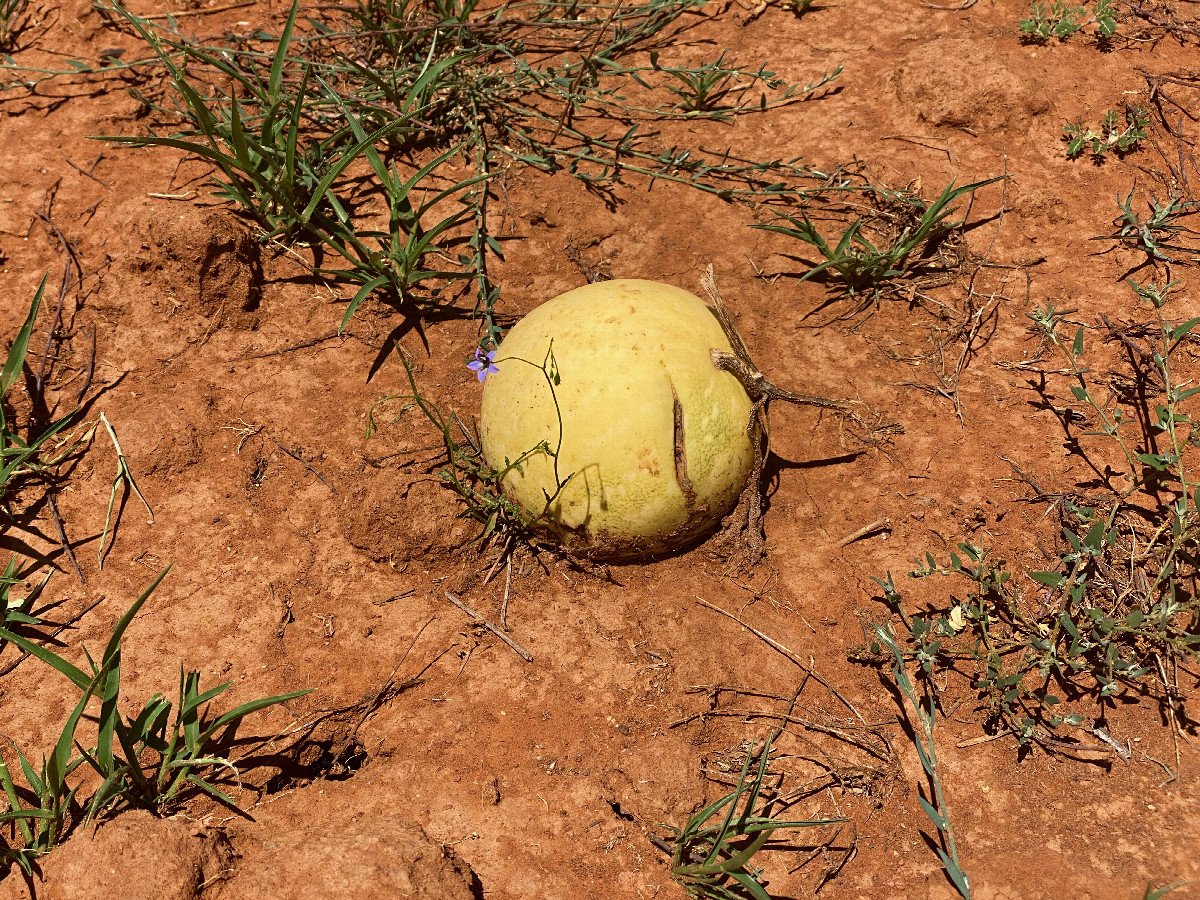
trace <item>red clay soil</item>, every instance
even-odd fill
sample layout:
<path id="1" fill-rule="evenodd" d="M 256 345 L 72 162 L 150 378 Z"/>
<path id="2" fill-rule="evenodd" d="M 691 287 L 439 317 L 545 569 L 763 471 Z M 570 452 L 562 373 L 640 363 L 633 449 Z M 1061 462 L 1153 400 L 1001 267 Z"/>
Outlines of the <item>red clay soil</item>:
<path id="1" fill-rule="evenodd" d="M 674 184 L 631 181 L 608 201 L 569 177 L 515 171 L 506 184 L 502 312 L 516 316 L 585 280 L 563 249 L 569 242 L 617 276 L 656 279 L 695 291 L 710 262 L 741 333 L 768 377 L 785 388 L 856 400 L 903 429 L 887 448 L 865 449 L 818 409 L 775 405 L 766 561 L 737 573 L 704 545 L 670 558 L 588 572 L 543 552 L 484 582 L 496 553 L 478 554 L 457 496 L 436 479 L 435 431 L 393 403 L 374 438 L 364 438 L 371 404 L 408 386 L 395 354 L 368 376 L 398 317 L 366 303 L 343 336 L 334 335 L 352 290 L 315 284 L 289 255 L 262 247 L 230 208 L 209 196 L 206 165 L 171 150 L 114 148 L 89 136 L 144 133 L 136 102 L 113 83 L 105 90 L 66 81 L 0 103 L 0 334 L 13 336 L 45 271 L 54 272 L 32 346 L 44 346 L 64 257 L 48 218 L 76 250 L 84 289 L 68 292 L 53 388 L 71 398 L 96 333 L 93 419 L 104 411 L 154 516 L 129 496 L 102 570 L 96 558 L 117 459 L 106 436 L 94 439 L 57 501 L 87 584 L 72 573 L 38 491 L 16 497 L 0 545 L 50 554 L 59 570 L 45 593 L 65 616 L 98 603 L 59 639 L 68 659 L 97 652 L 128 605 L 166 563 L 174 567 L 126 633 L 122 676 L 127 714 L 157 691 L 174 696 L 180 665 L 201 671 L 204 685 L 233 681 L 223 705 L 310 688 L 308 697 L 250 717 L 238 732 L 240 782 L 223 781 L 243 813 L 194 798 L 166 824 L 132 812 L 75 831 L 29 884 L 15 867 L 0 883 L 0 897 L 142 896 L 109 880 L 162 878 L 161 897 L 681 898 L 662 853 L 649 839 L 725 792 L 747 748 L 770 730 L 798 687 L 805 720 L 778 739 L 789 778 L 820 787 L 788 814 L 848 818 L 849 824 L 802 832 L 762 858 L 772 896 L 915 900 L 956 896 L 926 838 L 933 832 L 917 801 L 922 768 L 886 677 L 846 658 L 869 624 L 888 619 L 870 576 L 901 575 L 928 549 L 942 559 L 963 538 L 994 547 L 1018 573 L 1044 565 L 1036 540 L 1052 528 L 1003 456 L 1052 491 L 1093 477 L 1020 364 L 1039 350 L 1025 313 L 1052 300 L 1082 322 L 1143 317 L 1122 277 L 1146 256 L 1091 238 L 1110 232 L 1118 195 L 1166 170 L 1176 145 L 1164 132 L 1124 158 L 1067 160 L 1061 127 L 1147 97 L 1144 73 L 1180 72 L 1196 64 L 1196 42 L 1138 40 L 1146 25 L 1122 7 L 1122 38 L 1104 52 L 1088 34 L 1042 46 L 1021 42 L 1025 0 L 981 0 L 960 11 L 913 0 L 819 3 L 801 17 L 772 4 L 755 17 L 736 3 L 710 4 L 670 52 L 682 60 L 711 59 L 721 47 L 801 83 L 842 64 L 838 91 L 736 122 L 675 125 L 678 139 L 803 161 L 824 170 L 861 160 L 877 182 L 935 196 L 947 182 L 1011 176 L 978 192 L 965 240 L 995 266 L 978 269 L 973 288 L 989 309 L 957 385 L 962 418 L 935 379 L 955 366 L 962 342 L 930 356 L 945 324 L 919 305 L 892 299 L 850 322 L 820 326 L 826 287 L 772 274 L 804 272 L 795 241 L 746 226 L 764 214 Z M 1176 745 L 1155 704 L 1131 697 L 1105 712 L 1111 733 L 1134 747 L 1131 760 L 1019 751 L 1012 735 L 987 741 L 970 690 L 956 685 L 963 702 L 936 731 L 949 811 L 977 900 L 1139 898 L 1153 884 L 1200 878 L 1197 754 L 1183 741 L 1176 780 Z M 64 678 L 30 658 L 0 679 L 1 732 L 33 759 L 50 749 L 77 695 Z M 479 337 L 476 321 L 429 322 L 401 339 L 428 399 L 467 418 L 477 412 L 481 387 L 464 365 Z M 135 40 L 108 27 L 86 0 L 46 5 L 14 58 L 27 65 L 58 51 L 86 61 Z M 261 22 L 278 31 L 281 8 L 260 3 L 191 20 L 208 35 Z M 446 600 L 448 590 L 496 622 L 533 657 L 528 662 Z M 864 747 L 838 739 L 855 714 L 794 660 L 822 676 L 880 736 Z M 947 580 L 902 581 L 913 608 L 946 599 Z M 1183 285 L 1177 319 L 1196 313 L 1190 268 L 1174 268 Z M 964 279 L 930 291 L 940 302 L 959 305 L 968 290 Z M 793 660 L 711 606 L 720 607 L 790 649 Z M 881 519 L 888 527 L 847 543 L 842 539 Z M 140 0 L 135 13 L 167 12 L 172 4 Z M 1200 897 L 1198 884 L 1170 896 Z"/>

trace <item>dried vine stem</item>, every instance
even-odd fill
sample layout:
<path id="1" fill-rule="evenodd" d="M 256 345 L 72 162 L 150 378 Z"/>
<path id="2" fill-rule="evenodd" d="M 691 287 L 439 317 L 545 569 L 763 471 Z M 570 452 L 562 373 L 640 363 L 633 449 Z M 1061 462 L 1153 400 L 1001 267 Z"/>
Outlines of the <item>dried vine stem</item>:
<path id="1" fill-rule="evenodd" d="M 732 348 L 733 353 L 712 349 L 711 356 L 714 366 L 733 375 L 740 382 L 753 404 L 747 428 L 754 454 L 753 468 L 730 530 L 741 533 L 749 563 L 759 562 L 765 555 L 765 532 L 763 524 L 764 468 L 769 449 L 769 427 L 768 408 L 771 401 L 778 400 L 832 410 L 857 423 L 861 422 L 854 413 L 855 401 L 830 399 L 786 390 L 773 385 L 755 364 L 745 343 L 736 329 L 722 301 L 710 263 L 701 279 L 701 284 L 711 301 L 713 310 Z M 741 509 L 745 507 L 745 523 L 741 525 Z"/>

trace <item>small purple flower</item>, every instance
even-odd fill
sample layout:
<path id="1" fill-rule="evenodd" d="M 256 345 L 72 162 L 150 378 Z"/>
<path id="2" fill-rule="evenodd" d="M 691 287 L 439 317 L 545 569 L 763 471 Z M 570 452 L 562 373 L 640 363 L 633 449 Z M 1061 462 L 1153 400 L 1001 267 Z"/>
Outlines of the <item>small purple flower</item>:
<path id="1" fill-rule="evenodd" d="M 488 374 L 494 373 L 500 371 L 494 363 L 495 350 L 484 352 L 481 348 L 477 348 L 471 361 L 467 363 L 467 367 L 471 370 L 477 373 L 478 381 L 483 382 Z"/>

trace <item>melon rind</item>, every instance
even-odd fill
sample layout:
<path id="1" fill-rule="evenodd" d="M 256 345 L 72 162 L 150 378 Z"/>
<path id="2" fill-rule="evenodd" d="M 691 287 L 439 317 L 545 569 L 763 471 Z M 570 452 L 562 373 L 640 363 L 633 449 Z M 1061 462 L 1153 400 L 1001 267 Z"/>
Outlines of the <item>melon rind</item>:
<path id="1" fill-rule="evenodd" d="M 559 447 L 558 474 L 572 479 L 547 508 L 546 498 L 557 490 L 552 454 L 537 451 L 503 479 L 503 493 L 537 519 L 534 530 L 573 550 L 599 557 L 637 556 L 668 551 L 688 544 L 715 526 L 736 504 L 753 464 L 753 452 L 747 431 L 752 403 L 735 377 L 713 366 L 711 350 L 732 350 L 718 321 L 701 299 L 679 288 L 645 280 L 616 280 L 587 285 L 561 295 L 535 309 L 510 330 L 494 354 L 497 371 L 487 376 L 481 405 L 480 430 L 484 455 L 490 466 L 501 470 L 543 441 L 551 448 Z M 541 368 L 551 347 L 561 381 L 552 391 Z M 677 466 L 675 397 L 682 411 L 682 463 Z"/>

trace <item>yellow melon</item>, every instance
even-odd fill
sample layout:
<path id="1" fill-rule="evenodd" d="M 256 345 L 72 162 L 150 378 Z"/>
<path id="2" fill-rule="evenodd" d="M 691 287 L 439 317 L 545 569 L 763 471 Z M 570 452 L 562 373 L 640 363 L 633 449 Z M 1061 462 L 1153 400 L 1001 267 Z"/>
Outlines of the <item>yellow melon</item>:
<path id="1" fill-rule="evenodd" d="M 644 280 L 614 280 L 587 285 L 551 299 L 518 322 L 499 345 L 483 391 L 480 425 L 483 452 L 490 466 L 501 471 L 543 442 L 550 452 L 538 449 L 502 478 L 503 493 L 527 512 L 538 533 L 574 551 L 602 558 L 626 558 L 662 553 L 685 546 L 712 529 L 735 506 L 752 467 L 753 451 L 747 431 L 752 403 L 734 376 L 713 366 L 711 350 L 731 351 L 717 318 L 701 299 L 679 288 Z M 546 373 L 557 371 L 557 385 Z"/>

